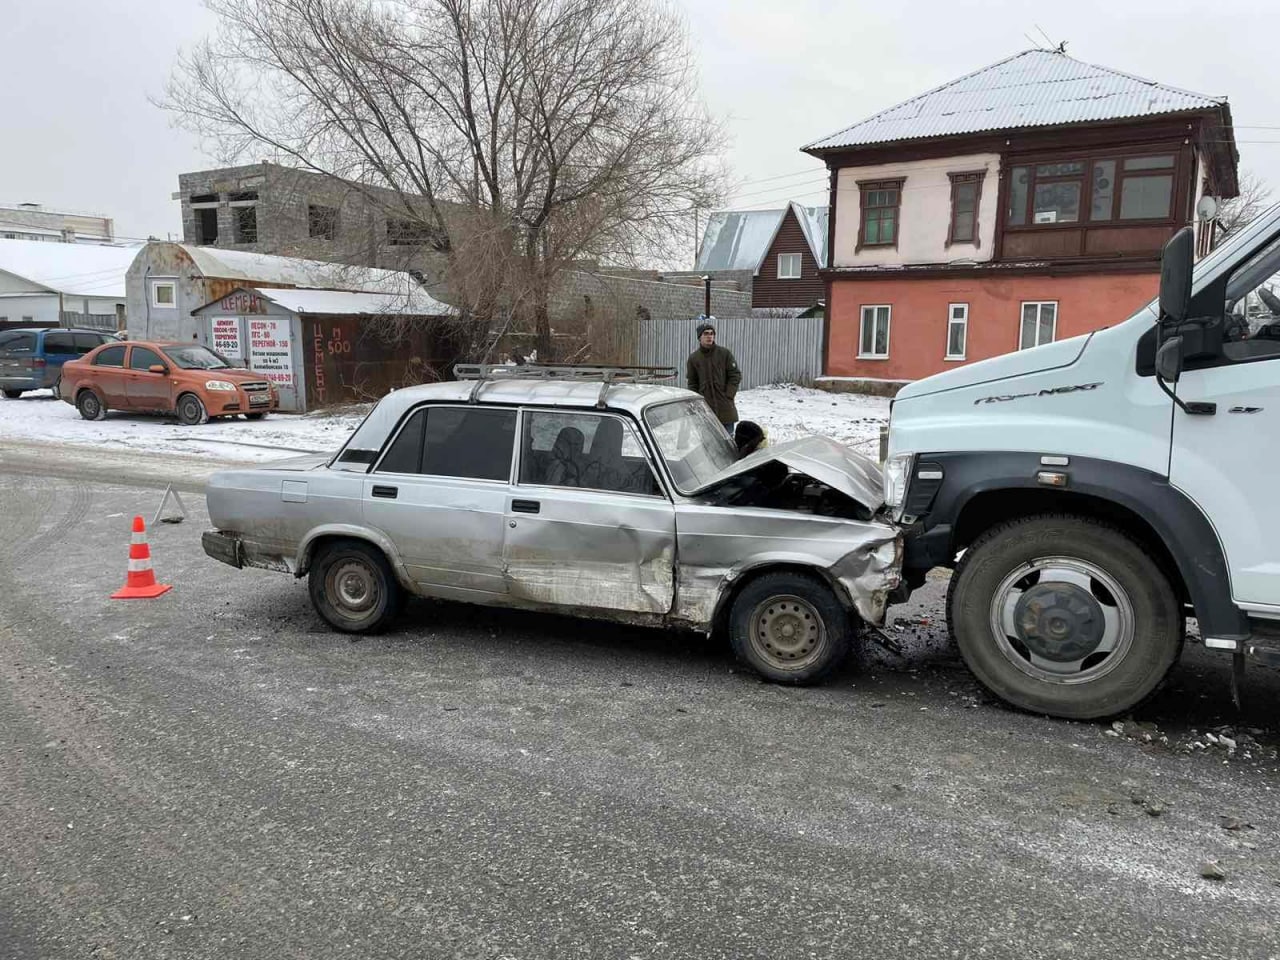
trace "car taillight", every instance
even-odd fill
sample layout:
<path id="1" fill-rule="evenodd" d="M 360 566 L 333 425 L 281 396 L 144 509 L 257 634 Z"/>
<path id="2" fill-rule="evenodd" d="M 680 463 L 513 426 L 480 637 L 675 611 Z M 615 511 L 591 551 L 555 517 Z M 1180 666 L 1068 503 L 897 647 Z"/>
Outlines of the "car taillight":
<path id="1" fill-rule="evenodd" d="M 46 359 L 42 358 L 34 358 L 32 362 L 33 368 L 42 368 L 46 367 L 47 363 Z"/>

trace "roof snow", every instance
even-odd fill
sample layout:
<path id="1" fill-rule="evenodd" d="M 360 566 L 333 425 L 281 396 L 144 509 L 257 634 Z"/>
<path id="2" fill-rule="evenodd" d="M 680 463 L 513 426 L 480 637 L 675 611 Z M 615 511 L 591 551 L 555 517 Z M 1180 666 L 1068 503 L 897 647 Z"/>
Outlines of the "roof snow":
<path id="1" fill-rule="evenodd" d="M 0 239 L 0 269 L 53 292 L 76 296 L 125 300 L 125 273 L 139 251 L 141 246 L 119 246 L 10 239 Z"/>

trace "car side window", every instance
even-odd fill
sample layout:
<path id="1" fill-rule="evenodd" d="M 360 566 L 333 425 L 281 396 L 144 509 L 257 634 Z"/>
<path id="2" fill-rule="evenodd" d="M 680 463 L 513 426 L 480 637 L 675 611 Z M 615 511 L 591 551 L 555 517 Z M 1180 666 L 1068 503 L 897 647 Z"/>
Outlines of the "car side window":
<path id="1" fill-rule="evenodd" d="M 522 439 L 519 483 L 524 484 L 578 488 L 661 497 L 661 491 L 644 450 L 632 426 L 623 419 L 614 415 L 535 410 L 526 412 Z"/>
<path id="2" fill-rule="evenodd" d="M 509 479 L 514 447 L 516 415 L 514 410 L 473 407 L 431 406 L 417 411 L 405 423 L 374 472 L 417 473 L 434 476 L 501 481 Z"/>
<path id="3" fill-rule="evenodd" d="M 74 352 L 78 355 L 83 355 L 91 351 L 101 344 L 110 342 L 110 340 L 103 338 L 96 334 L 80 333 L 76 333 L 73 338 L 74 346 Z"/>
<path id="4" fill-rule="evenodd" d="M 16 331 L 8 333 L 0 333 L 0 351 L 8 353 L 31 353 L 35 351 L 36 343 L 36 336 L 34 332 L 26 331 Z"/>
<path id="5" fill-rule="evenodd" d="M 75 353 L 73 333 L 68 332 L 48 332 L 44 338 L 44 349 L 46 354 L 54 354 L 71 355 Z"/>
<path id="6" fill-rule="evenodd" d="M 125 346 L 113 346 L 105 348 L 95 356 L 92 362 L 93 366 L 120 367 L 124 367 L 125 351 Z"/>
<path id="7" fill-rule="evenodd" d="M 150 366 L 155 365 L 167 366 L 159 355 L 150 349 L 134 346 L 130 355 L 129 368 L 133 370 L 148 371 Z"/>

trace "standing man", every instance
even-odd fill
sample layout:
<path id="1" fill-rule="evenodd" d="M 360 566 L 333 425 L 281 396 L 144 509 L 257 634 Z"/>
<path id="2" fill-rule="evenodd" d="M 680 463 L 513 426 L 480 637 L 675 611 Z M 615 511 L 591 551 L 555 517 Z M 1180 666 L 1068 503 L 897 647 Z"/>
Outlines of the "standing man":
<path id="1" fill-rule="evenodd" d="M 687 359 L 687 374 L 688 388 L 702 395 L 731 437 L 734 423 L 739 419 L 734 400 L 742 379 L 740 371 L 732 352 L 716 343 L 716 333 L 712 318 L 705 318 L 697 325 L 698 346 Z"/>

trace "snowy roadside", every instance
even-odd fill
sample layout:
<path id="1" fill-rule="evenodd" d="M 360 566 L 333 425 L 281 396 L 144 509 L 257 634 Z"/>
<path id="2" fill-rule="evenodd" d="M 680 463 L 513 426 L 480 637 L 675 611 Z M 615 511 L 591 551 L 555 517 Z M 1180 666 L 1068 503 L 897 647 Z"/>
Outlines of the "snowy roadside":
<path id="1" fill-rule="evenodd" d="M 201 456 L 216 460 L 265 462 L 306 453 L 336 451 L 363 419 L 368 406 L 302 415 L 274 415 L 256 423 L 240 419 L 216 419 L 200 426 L 184 427 L 171 418 L 111 412 L 104 421 L 84 421 L 70 404 L 54 400 L 47 390 L 22 395 L 18 400 L 0 400 L 0 442 L 9 439 L 94 446 L 112 449 Z M 888 398 L 829 393 L 790 385 L 778 385 L 743 391 L 736 398 L 740 416 L 761 423 L 774 443 L 810 433 L 826 435 L 874 458 L 877 452 L 879 425 L 888 419 Z"/>

